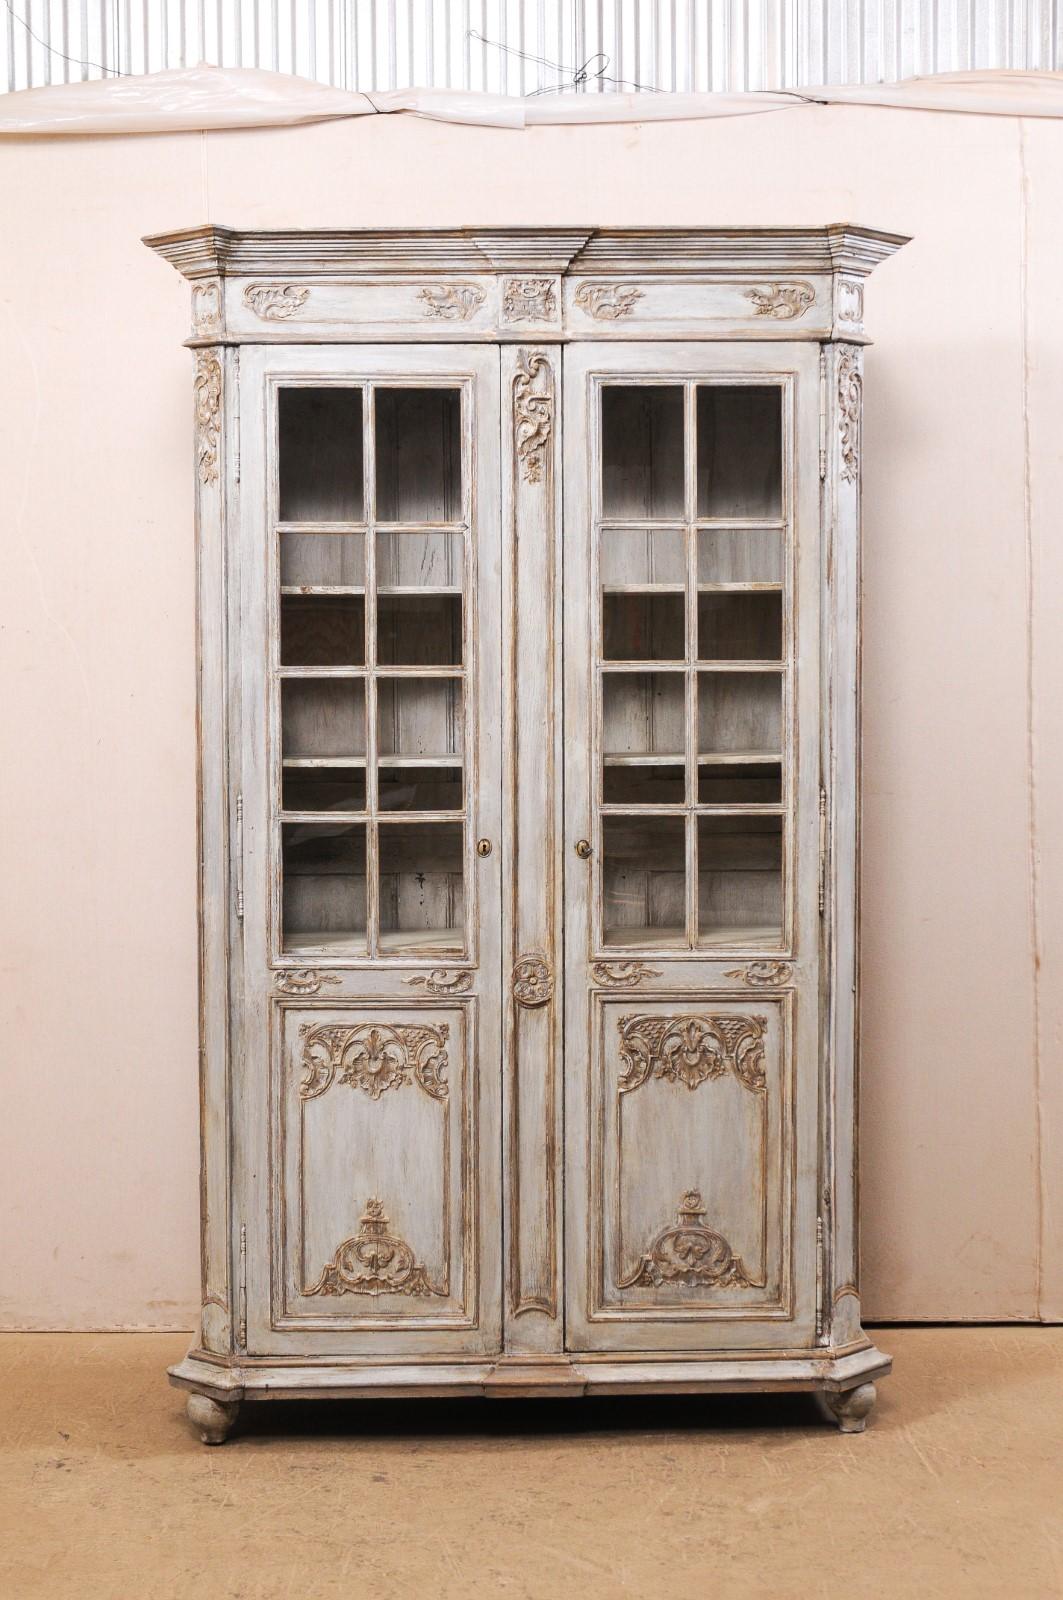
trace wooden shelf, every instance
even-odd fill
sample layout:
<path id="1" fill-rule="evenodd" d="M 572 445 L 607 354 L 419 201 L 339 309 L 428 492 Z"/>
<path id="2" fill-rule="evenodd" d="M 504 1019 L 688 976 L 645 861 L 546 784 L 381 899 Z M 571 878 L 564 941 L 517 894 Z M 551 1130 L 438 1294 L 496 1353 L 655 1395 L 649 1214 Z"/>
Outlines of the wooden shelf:
<path id="1" fill-rule="evenodd" d="M 699 581 L 697 585 L 697 593 L 781 593 L 784 586 L 782 582 L 770 581 L 758 582 L 754 581 L 742 582 L 737 581 L 727 582 L 705 582 Z"/>
<path id="2" fill-rule="evenodd" d="M 735 752 L 698 752 L 697 765 L 780 764 L 783 756 L 778 752 L 752 751 L 739 751 Z"/>
<path id="3" fill-rule="evenodd" d="M 364 956 L 368 952 L 367 937 L 364 931 L 334 932 L 317 930 L 286 935 L 283 941 L 282 950 L 283 955 L 293 955 L 321 957 Z"/>
<path id="4" fill-rule="evenodd" d="M 366 592 L 365 585 L 281 585 L 280 592 L 282 596 L 364 596 Z"/>
<path id="5" fill-rule="evenodd" d="M 672 583 L 610 584 L 602 583 L 602 594 L 622 594 L 643 595 L 666 594 L 685 594 L 685 587 L 683 583 Z"/>
<path id="6" fill-rule="evenodd" d="M 462 930 L 448 928 L 435 930 L 381 931 L 378 942 L 381 953 L 408 951 L 434 950 L 451 953 L 461 952 L 464 944 Z"/>
<path id="7" fill-rule="evenodd" d="M 462 596 L 464 591 L 461 585 L 384 585 L 378 584 L 376 590 L 377 596 L 411 596 L 415 597 Z"/>
<path id="8" fill-rule="evenodd" d="M 784 672 L 787 664 L 784 660 L 731 659 L 725 660 L 700 659 L 696 663 L 698 672 L 733 673 L 745 673 L 752 672 L 770 674 Z"/>
<path id="9" fill-rule="evenodd" d="M 366 754 L 362 753 L 349 755 L 312 757 L 287 757 L 282 760 L 283 767 L 287 769 L 313 768 L 334 768 L 365 767 L 367 762 Z"/>
<path id="10" fill-rule="evenodd" d="M 462 756 L 457 754 L 429 756 L 413 755 L 393 755 L 379 754 L 378 765 L 382 768 L 396 769 L 409 768 L 441 768 L 460 769 L 463 764 Z"/>
<path id="11" fill-rule="evenodd" d="M 603 760 L 605 765 L 617 767 L 633 767 L 667 765 L 682 766 L 685 762 L 685 754 L 680 752 L 673 754 L 647 753 L 604 753 Z"/>

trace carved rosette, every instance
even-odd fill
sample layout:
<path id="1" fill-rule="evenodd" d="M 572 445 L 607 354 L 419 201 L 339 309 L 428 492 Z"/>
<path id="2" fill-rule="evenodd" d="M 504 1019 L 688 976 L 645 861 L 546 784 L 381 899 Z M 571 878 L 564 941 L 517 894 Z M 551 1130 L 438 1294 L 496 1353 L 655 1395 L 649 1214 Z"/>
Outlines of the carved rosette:
<path id="1" fill-rule="evenodd" d="M 437 995 L 462 994 L 468 992 L 472 984 L 472 974 L 467 971 L 450 971 L 441 967 L 427 974 L 418 974 L 402 980 L 410 987 L 423 987 L 429 992 Z"/>
<path id="2" fill-rule="evenodd" d="M 422 314 L 427 318 L 446 321 L 467 321 L 484 302 L 485 294 L 483 289 L 473 284 L 424 286 L 418 290 L 418 297 L 422 303 Z"/>
<path id="3" fill-rule="evenodd" d="M 681 1197 L 675 1223 L 658 1234 L 647 1253 L 643 1255 L 631 1275 L 618 1280 L 617 1288 L 676 1286 L 689 1287 L 748 1287 L 752 1283 L 740 1257 L 736 1255 L 725 1238 L 705 1225 L 705 1210 L 700 1192 L 691 1189 Z"/>
<path id="4" fill-rule="evenodd" d="M 308 287 L 291 284 L 249 284 L 243 291 L 244 304 L 262 320 L 273 321 L 285 320 L 291 317 L 304 306 L 309 294 Z"/>
<path id="5" fill-rule="evenodd" d="M 683 1085 L 694 1091 L 703 1083 L 730 1073 L 753 1094 L 765 1092 L 764 1046 L 765 1018 L 744 1016 L 636 1015 L 619 1018 L 619 1056 L 625 1068 L 618 1081 L 619 1094 L 631 1093 L 652 1078 Z"/>
<path id="6" fill-rule="evenodd" d="M 449 1032 L 448 1024 L 413 1025 L 374 1022 L 354 1024 L 304 1023 L 299 1031 L 302 1042 L 300 1098 L 307 1101 L 328 1091 L 338 1075 L 340 1082 L 365 1093 L 375 1101 L 388 1090 L 402 1088 L 414 1080 L 432 1098 L 442 1101 L 448 1097 L 446 1040 Z"/>
<path id="7" fill-rule="evenodd" d="M 849 346 L 839 346 L 837 369 L 837 403 L 838 407 L 841 463 L 840 474 L 844 481 L 855 483 L 859 478 L 860 457 L 862 393 L 860 350 Z"/>
<path id="8" fill-rule="evenodd" d="M 502 310 L 503 322 L 554 322 L 557 317 L 557 302 L 554 280 L 549 277 L 521 277 L 504 279 Z"/>
<path id="9" fill-rule="evenodd" d="M 552 371 L 547 356 L 542 352 L 519 350 L 513 384 L 513 413 L 515 449 L 519 467 L 525 481 L 532 484 L 543 482 L 552 432 L 554 399 Z"/>
<path id="10" fill-rule="evenodd" d="M 372 1198 L 367 1201 L 357 1234 L 340 1245 L 331 1261 L 326 1264 L 317 1283 L 303 1291 L 306 1296 L 355 1294 L 375 1297 L 386 1294 L 398 1294 L 410 1296 L 445 1296 L 448 1290 L 432 1285 L 423 1266 L 417 1263 L 413 1251 L 403 1239 L 389 1232 L 389 1220 L 379 1199 Z"/>
<path id="11" fill-rule="evenodd" d="M 580 285 L 575 292 L 575 304 L 597 321 L 617 321 L 629 316 L 637 303 L 643 296 L 643 291 L 635 286 L 611 285 L 599 285 L 586 283 Z"/>
<path id="12" fill-rule="evenodd" d="M 626 962 L 596 962 L 591 965 L 591 974 L 596 982 L 606 987 L 615 988 L 633 988 L 644 980 L 662 976 L 661 969 L 655 969 L 640 961 Z"/>
<path id="13" fill-rule="evenodd" d="M 728 970 L 725 975 L 754 987 L 763 986 L 775 986 L 788 983 L 792 977 L 793 969 L 790 963 L 779 961 L 773 962 L 754 962 L 742 967 Z"/>
<path id="14" fill-rule="evenodd" d="M 337 985 L 341 983 L 341 979 L 338 975 L 330 973 L 320 973 L 312 969 L 302 969 L 278 973 L 275 985 L 277 991 L 284 994 L 300 996 L 317 994 L 324 985 Z"/>
<path id="15" fill-rule="evenodd" d="M 520 958 L 513 967 L 511 978 L 513 996 L 517 1003 L 527 1008 L 539 1007 L 550 1001 L 553 995 L 553 977 L 548 961 L 541 954 L 532 954 Z"/>
<path id="16" fill-rule="evenodd" d="M 222 392 L 222 368 L 218 356 L 211 350 L 196 351 L 194 387 L 197 471 L 200 483 L 206 487 L 218 482 L 218 454 Z"/>
<path id="17" fill-rule="evenodd" d="M 773 320 L 793 320 L 802 316 L 815 301 L 815 290 L 812 284 L 803 281 L 792 283 L 772 283 L 762 287 L 753 287 L 745 291 L 746 298 L 752 302 L 755 316 L 767 317 Z"/>

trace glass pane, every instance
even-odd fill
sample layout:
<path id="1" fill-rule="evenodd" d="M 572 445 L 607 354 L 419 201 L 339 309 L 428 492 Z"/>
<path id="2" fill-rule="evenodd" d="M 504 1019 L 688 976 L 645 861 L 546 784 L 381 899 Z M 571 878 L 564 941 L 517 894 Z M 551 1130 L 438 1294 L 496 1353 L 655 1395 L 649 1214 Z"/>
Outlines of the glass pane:
<path id="1" fill-rule="evenodd" d="M 750 762 L 711 762 L 706 760 L 698 763 L 698 802 L 703 805 L 780 804 L 782 799 L 782 770 L 780 761 Z"/>
<path id="2" fill-rule="evenodd" d="M 381 823 L 379 831 L 380 885 L 380 949 L 389 952 L 405 949 L 441 948 L 460 949 L 464 941 L 462 826 L 458 823 L 430 823 L 409 825 Z"/>
<path id="3" fill-rule="evenodd" d="M 362 390 L 355 388 L 282 387 L 279 392 L 279 459 L 280 515 L 281 521 L 359 521 L 363 519 L 363 465 Z"/>
<path id="4" fill-rule="evenodd" d="M 426 587 L 463 590 L 464 537 L 461 533 L 438 532 L 403 532 L 399 533 L 378 533 L 376 540 L 376 579 L 378 590 L 391 588 Z"/>
<path id="5" fill-rule="evenodd" d="M 284 758 L 305 758 L 348 757 L 365 754 L 365 690 L 363 680 L 341 679 L 289 680 L 282 682 L 282 744 Z"/>
<path id="6" fill-rule="evenodd" d="M 682 817 L 641 818 L 608 816 L 603 819 L 603 860 L 602 865 L 604 944 L 643 947 L 686 945 L 685 876 L 685 823 Z"/>
<path id="7" fill-rule="evenodd" d="M 603 673 L 603 748 L 606 756 L 629 754 L 662 754 L 685 759 L 685 677 L 683 673 L 608 673 Z"/>
<path id="8" fill-rule="evenodd" d="M 722 752 L 779 754 L 781 750 L 781 715 L 782 681 L 780 674 L 771 672 L 755 673 L 698 673 L 698 750 L 704 753 Z"/>
<path id="9" fill-rule="evenodd" d="M 782 656 L 782 593 L 745 593 L 707 592 L 698 595 L 698 657 L 702 660 L 780 660 Z"/>
<path id="10" fill-rule="evenodd" d="M 376 459 L 376 513 L 378 520 L 397 522 L 452 522 L 462 519 L 461 452 L 461 393 L 457 388 L 405 389 L 378 388 L 375 394 Z"/>
<path id="11" fill-rule="evenodd" d="M 460 766 L 387 765 L 381 764 L 378 776 L 380 811 L 461 811 L 463 803 L 463 775 Z"/>
<path id="12" fill-rule="evenodd" d="M 783 579 L 783 535 L 780 529 L 751 529 L 746 530 L 724 529 L 702 529 L 698 531 L 697 573 L 699 583 L 781 583 Z"/>
<path id="13" fill-rule="evenodd" d="M 685 656 L 685 599 L 683 594 L 644 594 L 607 592 L 603 596 L 603 660 L 683 660 Z"/>
<path id="14" fill-rule="evenodd" d="M 366 949 L 366 833 L 365 824 L 292 824 L 283 825 L 283 949 L 308 954 L 337 954 L 360 953 Z"/>
<path id="15" fill-rule="evenodd" d="M 383 665 L 460 665 L 462 661 L 462 601 L 459 595 L 400 595 L 379 593 L 377 605 L 377 660 Z"/>
<path id="16" fill-rule="evenodd" d="M 280 582 L 285 587 L 320 586 L 364 587 L 365 579 L 365 535 L 359 534 L 282 533 L 280 543 Z"/>
<path id="17" fill-rule="evenodd" d="M 377 686 L 379 751 L 382 756 L 461 756 L 463 743 L 463 684 L 461 679 L 380 679 Z"/>
<path id="18" fill-rule="evenodd" d="M 697 390 L 697 513 L 699 517 L 775 518 L 782 515 L 782 462 L 781 389 L 777 386 L 742 386 L 706 385 Z"/>
<path id="19" fill-rule="evenodd" d="M 600 561 L 602 589 L 620 585 L 657 584 L 673 584 L 685 589 L 686 575 L 685 535 L 679 530 L 608 529 L 602 531 Z"/>
<path id="20" fill-rule="evenodd" d="M 647 764 L 644 759 L 636 763 L 612 761 L 606 758 L 603 776 L 603 803 L 642 807 L 648 805 L 683 804 L 685 800 L 685 767 L 681 764 L 662 764 L 652 761 Z"/>
<path id="21" fill-rule="evenodd" d="M 663 519 L 684 516 L 684 399 L 682 386 L 609 385 L 602 388 L 602 513 L 609 518 L 638 519 L 644 517 Z"/>
<path id="22" fill-rule="evenodd" d="M 363 766 L 310 767 L 285 767 L 282 773 L 282 808 L 286 811 L 316 812 L 365 810 L 366 800 L 366 772 Z"/>
<path id="23" fill-rule="evenodd" d="M 362 666 L 365 660 L 365 602 L 363 596 L 283 595 L 281 599 L 280 658 L 282 666 Z"/>
<path id="24" fill-rule="evenodd" d="M 700 816 L 698 820 L 698 896 L 699 946 L 728 944 L 759 945 L 780 943 L 782 935 L 782 817 Z"/>

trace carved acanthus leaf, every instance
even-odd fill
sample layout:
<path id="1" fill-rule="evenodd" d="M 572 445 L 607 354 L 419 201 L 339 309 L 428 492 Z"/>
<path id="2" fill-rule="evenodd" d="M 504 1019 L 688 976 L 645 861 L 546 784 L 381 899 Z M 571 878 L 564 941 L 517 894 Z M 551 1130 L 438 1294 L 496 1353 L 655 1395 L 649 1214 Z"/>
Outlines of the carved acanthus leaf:
<path id="1" fill-rule="evenodd" d="M 543 481 L 553 422 L 553 379 L 549 361 L 545 353 L 522 350 L 518 352 L 517 369 L 513 381 L 514 436 L 517 459 L 526 482 L 537 484 Z"/>
<path id="2" fill-rule="evenodd" d="M 303 1077 L 298 1092 L 304 1101 L 326 1093 L 339 1074 L 340 1082 L 363 1091 L 376 1101 L 386 1090 L 402 1088 L 414 1079 L 429 1096 L 440 1101 L 448 1096 L 446 1076 L 448 1060 L 445 1044 L 449 1029 L 445 1022 L 432 1025 L 409 1025 L 372 1022 L 354 1024 L 304 1023 L 300 1029 Z"/>
<path id="3" fill-rule="evenodd" d="M 815 301 L 815 290 L 813 285 L 803 281 L 792 283 L 772 283 L 762 287 L 753 287 L 746 291 L 746 297 L 753 303 L 754 315 L 768 317 L 774 320 L 793 320 L 803 315 Z"/>
<path id="4" fill-rule="evenodd" d="M 773 986 L 785 984 L 791 980 L 793 970 L 790 963 L 779 961 L 772 962 L 753 962 L 743 967 L 728 970 L 724 975 L 742 981 L 751 986 Z"/>
<path id="5" fill-rule="evenodd" d="M 861 428 L 862 382 L 859 350 L 843 345 L 839 350 L 837 373 L 837 397 L 839 420 L 841 465 L 840 473 L 842 480 L 855 483 L 859 477 Z"/>
<path id="6" fill-rule="evenodd" d="M 359 1294 L 375 1297 L 385 1294 L 400 1294 L 410 1296 L 444 1296 L 448 1290 L 432 1285 L 423 1266 L 417 1263 L 413 1251 L 399 1236 L 389 1232 L 389 1220 L 379 1199 L 372 1198 L 367 1201 L 357 1234 L 340 1245 L 331 1261 L 326 1264 L 317 1283 L 303 1291 L 306 1296 Z"/>
<path id="7" fill-rule="evenodd" d="M 511 978 L 513 996 L 517 1003 L 525 1007 L 536 1007 L 547 1003 L 553 996 L 553 977 L 549 964 L 543 956 L 537 953 L 523 956 L 514 965 Z"/>
<path id="8" fill-rule="evenodd" d="M 307 287 L 290 284 L 249 284 L 243 291 L 243 302 L 262 320 L 276 321 L 288 319 L 303 307 L 307 300 L 310 291 Z"/>
<path id="9" fill-rule="evenodd" d="M 643 296 L 643 291 L 635 286 L 611 285 L 601 285 L 585 283 L 580 285 L 575 292 L 575 303 L 595 320 L 616 321 L 629 316 L 637 303 Z"/>
<path id="10" fill-rule="evenodd" d="M 194 387 L 197 468 L 200 483 L 207 486 L 218 482 L 218 449 L 220 434 L 220 416 L 222 393 L 222 368 L 217 355 L 208 350 L 196 351 Z"/>
<path id="11" fill-rule="evenodd" d="M 625 1068 L 617 1083 L 621 1095 L 639 1088 L 650 1078 L 673 1082 L 694 1090 L 707 1080 L 719 1078 L 730 1071 L 750 1092 L 761 1093 L 765 1090 L 764 1037 L 766 1018 L 729 1015 L 648 1015 L 623 1016 L 618 1022 L 620 1058 Z"/>
<path id="12" fill-rule="evenodd" d="M 422 313 L 427 318 L 448 321 L 466 321 L 476 312 L 485 299 L 485 291 L 475 284 L 457 284 L 453 285 L 432 285 L 418 289 L 418 298 L 423 302 Z"/>
<path id="13" fill-rule="evenodd" d="M 690 1189 L 681 1198 L 675 1223 L 656 1236 L 648 1252 L 642 1256 L 632 1273 L 618 1281 L 617 1288 L 658 1287 L 666 1284 L 687 1287 L 745 1287 L 752 1284 L 741 1258 L 735 1254 L 725 1237 L 704 1225 L 705 1211 L 700 1191 Z"/>
<path id="14" fill-rule="evenodd" d="M 314 995 L 325 985 L 339 985 L 342 979 L 334 973 L 321 973 L 312 969 L 302 969 L 282 972 L 277 976 L 275 986 L 279 992 L 290 995 Z"/>
<path id="15" fill-rule="evenodd" d="M 408 986 L 419 987 L 423 986 L 427 991 L 438 995 L 466 993 L 471 988 L 472 974 L 467 971 L 450 971 L 444 968 L 432 970 L 429 974 L 417 974 L 403 980 Z"/>
<path id="16" fill-rule="evenodd" d="M 618 988 L 626 988 L 635 987 L 645 979 L 650 979 L 662 976 L 661 969 L 655 969 L 640 961 L 628 961 L 624 962 L 597 962 L 592 964 L 591 971 L 593 978 L 599 983 L 607 987 Z"/>

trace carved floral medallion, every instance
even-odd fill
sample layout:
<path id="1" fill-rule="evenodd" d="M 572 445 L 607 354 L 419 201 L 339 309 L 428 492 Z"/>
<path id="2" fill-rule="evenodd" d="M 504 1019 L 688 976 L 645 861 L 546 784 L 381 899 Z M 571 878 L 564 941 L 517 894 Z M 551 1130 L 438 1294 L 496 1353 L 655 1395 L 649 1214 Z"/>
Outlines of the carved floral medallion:
<path id="1" fill-rule="evenodd" d="M 194 394 L 197 469 L 200 483 L 205 486 L 218 483 L 218 450 L 220 434 L 220 416 L 222 393 L 222 368 L 217 355 L 208 350 L 196 351 Z"/>
<path id="2" fill-rule="evenodd" d="M 514 965 L 511 978 L 513 995 L 518 1004 L 528 1008 L 540 1006 L 547 1003 L 553 996 L 553 977 L 549 964 L 541 954 L 532 954 L 520 958 Z"/>
<path id="3" fill-rule="evenodd" d="M 291 317 L 305 305 L 309 294 L 308 287 L 291 284 L 249 284 L 243 291 L 244 304 L 263 320 L 274 321 L 285 320 Z"/>
<path id="4" fill-rule="evenodd" d="M 620 1095 L 638 1089 L 651 1078 L 665 1080 L 695 1090 L 703 1083 L 730 1073 L 751 1092 L 761 1093 L 765 1090 L 764 1047 L 765 1018 L 729 1015 L 630 1015 L 618 1019 L 620 1058 L 625 1068 L 617 1083 Z"/>
<path id="5" fill-rule="evenodd" d="M 553 424 L 553 381 L 551 368 L 545 353 L 522 350 L 518 352 L 517 369 L 513 382 L 513 414 L 515 447 L 520 470 L 525 481 L 534 484 L 542 483 Z"/>
<path id="6" fill-rule="evenodd" d="M 418 290 L 418 297 L 422 303 L 422 314 L 427 318 L 446 321 L 467 321 L 485 301 L 485 290 L 474 284 L 424 286 Z"/>
<path id="7" fill-rule="evenodd" d="M 414 1253 L 407 1243 L 397 1235 L 389 1232 L 389 1220 L 379 1199 L 370 1197 L 360 1221 L 358 1233 L 341 1244 L 330 1262 L 326 1264 L 317 1283 L 303 1291 L 306 1296 L 359 1294 L 375 1297 L 385 1294 L 400 1294 L 410 1296 L 443 1296 L 448 1290 L 432 1285 L 423 1266 L 417 1263 Z"/>
<path id="8" fill-rule="evenodd" d="M 617 321 L 629 316 L 637 303 L 643 296 L 643 291 L 636 286 L 584 284 L 577 288 L 574 298 L 577 305 L 595 320 L 603 321 Z"/>
<path id="9" fill-rule="evenodd" d="M 449 1031 L 448 1024 L 414 1025 L 379 1022 L 348 1024 L 307 1022 L 299 1028 L 302 1042 L 300 1097 L 306 1101 L 327 1092 L 339 1074 L 339 1082 L 364 1092 L 375 1101 L 390 1089 L 399 1089 L 414 1081 L 434 1099 L 443 1100 L 448 1096 L 446 1039 Z"/>
<path id="10" fill-rule="evenodd" d="M 752 1282 L 739 1256 L 735 1255 L 727 1240 L 705 1224 L 705 1210 L 700 1192 L 691 1189 L 681 1197 L 675 1223 L 658 1234 L 631 1274 L 618 1280 L 618 1289 L 675 1285 L 686 1287 L 747 1287 Z"/>
<path id="11" fill-rule="evenodd" d="M 802 316 L 815 301 L 815 290 L 812 284 L 804 281 L 789 284 L 775 282 L 762 287 L 754 287 L 745 291 L 746 297 L 752 302 L 755 316 L 767 317 L 773 320 L 793 320 Z"/>

